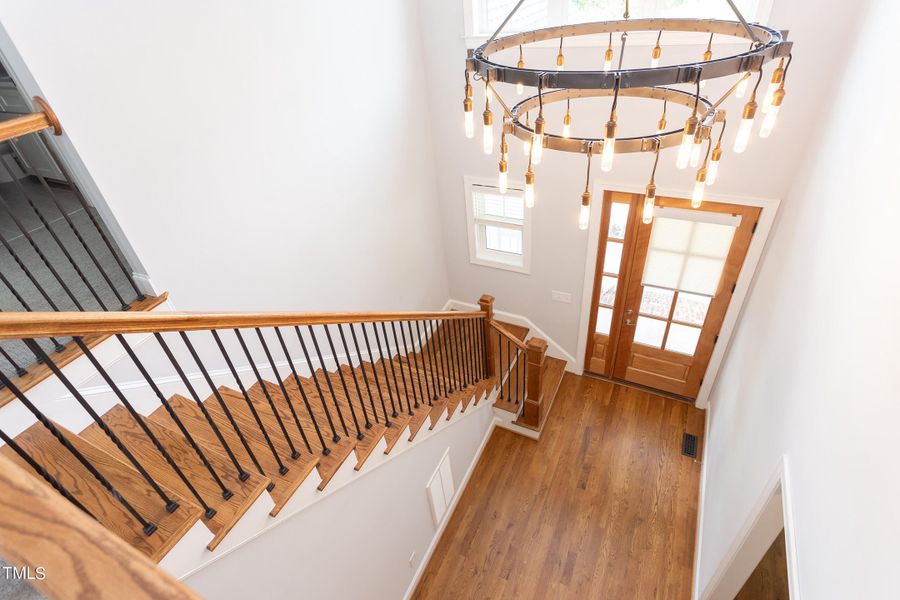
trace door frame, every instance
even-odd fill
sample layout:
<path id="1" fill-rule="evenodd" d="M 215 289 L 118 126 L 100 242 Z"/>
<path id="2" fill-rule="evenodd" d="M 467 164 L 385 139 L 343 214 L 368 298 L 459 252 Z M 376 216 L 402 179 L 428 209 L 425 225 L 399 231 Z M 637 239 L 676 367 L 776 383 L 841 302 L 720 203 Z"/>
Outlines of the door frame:
<path id="1" fill-rule="evenodd" d="M 708 405 L 709 397 L 747 296 L 751 288 L 765 247 L 771 232 L 781 201 L 780 199 L 717 193 L 713 191 L 706 194 L 706 199 L 712 202 L 750 206 L 761 208 L 757 229 L 753 236 L 719 333 L 719 340 L 714 349 L 695 403 L 698 408 L 705 409 Z M 602 201 L 592 204 L 588 233 L 583 284 L 581 313 L 579 325 L 576 367 L 579 374 L 583 371 L 588 343 L 588 329 L 592 307 L 595 271 L 601 225 Z M 641 185 L 595 179 L 592 183 L 593 198 L 603 199 L 606 191 L 644 195 L 645 187 Z M 657 195 L 689 199 L 692 192 L 685 188 L 659 187 Z"/>

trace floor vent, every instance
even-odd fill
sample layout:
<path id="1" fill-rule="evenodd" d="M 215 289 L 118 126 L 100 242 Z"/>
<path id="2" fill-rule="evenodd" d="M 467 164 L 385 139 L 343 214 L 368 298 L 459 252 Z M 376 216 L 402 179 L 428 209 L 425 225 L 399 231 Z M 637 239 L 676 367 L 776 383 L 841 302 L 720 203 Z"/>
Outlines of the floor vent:
<path id="1" fill-rule="evenodd" d="M 698 438 L 695 434 L 684 433 L 682 443 L 682 454 L 695 459 L 697 458 L 698 442 Z"/>

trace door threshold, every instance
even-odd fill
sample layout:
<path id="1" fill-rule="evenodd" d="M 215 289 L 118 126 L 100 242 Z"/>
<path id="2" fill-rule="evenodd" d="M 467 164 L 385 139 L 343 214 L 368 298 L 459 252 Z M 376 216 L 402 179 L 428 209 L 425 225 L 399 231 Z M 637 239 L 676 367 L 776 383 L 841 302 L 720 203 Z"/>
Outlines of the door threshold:
<path id="1" fill-rule="evenodd" d="M 675 394 L 662 390 L 616 378 L 612 378 L 586 370 L 584 370 L 583 375 L 589 377 L 639 390 L 693 405 L 696 405 L 696 399 Z"/>

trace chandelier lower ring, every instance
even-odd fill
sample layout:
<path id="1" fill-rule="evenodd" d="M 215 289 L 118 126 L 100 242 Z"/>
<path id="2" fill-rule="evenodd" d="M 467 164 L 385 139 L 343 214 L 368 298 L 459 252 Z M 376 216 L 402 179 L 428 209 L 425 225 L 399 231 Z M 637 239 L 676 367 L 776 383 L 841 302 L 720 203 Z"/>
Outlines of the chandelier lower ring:
<path id="1" fill-rule="evenodd" d="M 694 83 L 701 77 L 706 80 L 761 70 L 764 64 L 773 59 L 789 56 L 793 43 L 785 40 L 786 33 L 758 24 L 748 25 L 760 41 L 752 50 L 738 54 L 712 60 L 657 67 L 602 71 L 562 71 L 531 69 L 492 62 L 489 57 L 499 51 L 541 41 L 577 36 L 634 31 L 690 32 L 727 35 L 751 40 L 750 35 L 740 22 L 712 19 L 673 19 L 665 18 L 604 21 L 552 27 L 515 34 L 493 40 L 469 52 L 466 69 L 477 73 L 491 81 L 537 87 L 542 83 L 545 88 L 588 89 L 612 89 L 618 80 L 620 89 L 647 87 Z"/>
<path id="2" fill-rule="evenodd" d="M 614 90 L 602 89 L 560 89 L 527 98 L 514 106 L 510 111 L 512 118 L 505 121 L 503 132 L 526 142 L 530 142 L 534 133 L 534 128 L 521 123 L 519 119 L 524 113 L 538 108 L 541 102 L 546 105 L 571 99 L 612 96 Z M 682 127 L 652 135 L 621 138 L 616 141 L 615 152 L 619 154 L 641 152 L 652 152 L 681 144 L 684 129 Z M 697 98 L 693 93 L 664 87 L 636 88 L 619 90 L 619 97 L 633 97 L 664 101 L 685 106 L 692 109 Z M 572 137 L 566 138 L 556 134 L 544 132 L 544 149 L 586 154 L 590 151 L 594 154 L 602 154 L 603 138 L 586 138 Z M 698 103 L 698 115 L 701 127 L 708 129 L 716 122 L 724 119 L 724 111 L 715 110 L 709 100 L 701 96 Z"/>

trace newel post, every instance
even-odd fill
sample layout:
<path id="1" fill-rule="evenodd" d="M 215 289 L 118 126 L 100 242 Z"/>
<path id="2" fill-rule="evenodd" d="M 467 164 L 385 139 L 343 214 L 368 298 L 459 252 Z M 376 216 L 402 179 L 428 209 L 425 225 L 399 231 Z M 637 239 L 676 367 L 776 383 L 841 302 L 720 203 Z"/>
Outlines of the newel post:
<path id="1" fill-rule="evenodd" d="M 484 294 L 478 301 L 481 311 L 485 313 L 485 317 L 483 322 L 484 334 L 484 355 L 486 363 L 486 373 L 488 378 L 494 378 L 497 374 L 497 368 L 495 340 L 492 329 L 491 324 L 493 320 L 493 309 L 494 297 L 488 294 Z"/>
<path id="2" fill-rule="evenodd" d="M 541 394 L 543 369 L 546 352 L 548 345 L 545 340 L 532 337 L 526 343 L 526 359 L 527 363 L 526 370 L 527 375 L 526 388 L 527 394 L 521 419 L 522 423 L 535 428 L 539 428 L 542 420 L 541 410 L 542 400 Z"/>

